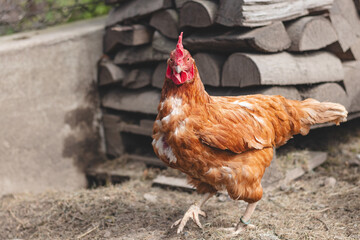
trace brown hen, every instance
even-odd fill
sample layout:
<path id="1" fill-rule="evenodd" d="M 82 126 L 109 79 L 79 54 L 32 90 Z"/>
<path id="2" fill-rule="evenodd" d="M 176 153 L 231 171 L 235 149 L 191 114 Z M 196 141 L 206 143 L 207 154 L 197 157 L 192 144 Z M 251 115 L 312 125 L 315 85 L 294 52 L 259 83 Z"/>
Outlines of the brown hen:
<path id="1" fill-rule="evenodd" d="M 206 201 L 218 191 L 225 189 L 233 200 L 243 200 L 249 203 L 245 212 L 234 231 L 234 235 L 240 233 L 245 227 L 249 227 L 249 221 L 257 202 L 261 199 L 263 192 L 261 182 L 265 169 L 269 166 L 273 156 L 273 148 L 283 145 L 295 134 L 307 135 L 312 124 L 331 122 L 339 123 L 346 120 L 347 110 L 340 104 L 325 102 L 321 103 L 313 99 L 307 99 L 303 101 L 290 100 L 280 96 L 253 95 L 233 97 L 213 97 L 208 95 L 202 83 L 194 60 L 188 51 L 183 48 L 181 32 L 176 49 L 171 52 L 166 73 L 156 120 L 153 129 L 153 145 L 156 155 L 170 167 L 178 169 L 188 175 L 189 183 L 195 186 L 198 192 L 205 195 L 202 200 L 193 204 L 182 219 L 177 220 L 172 226 L 179 225 L 177 233 L 181 233 L 190 217 L 200 227 L 199 214 L 205 216 L 204 212 L 199 209 Z"/>

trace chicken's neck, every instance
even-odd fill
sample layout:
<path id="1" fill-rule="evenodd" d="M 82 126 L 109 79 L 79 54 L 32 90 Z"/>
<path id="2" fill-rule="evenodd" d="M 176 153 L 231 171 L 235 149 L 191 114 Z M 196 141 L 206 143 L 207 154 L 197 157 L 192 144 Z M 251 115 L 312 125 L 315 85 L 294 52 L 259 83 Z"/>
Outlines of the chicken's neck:
<path id="1" fill-rule="evenodd" d="M 203 83 L 202 83 L 197 69 L 194 64 L 194 80 L 191 82 L 185 83 L 181 85 L 177 85 L 173 83 L 171 79 L 166 79 L 162 90 L 161 99 L 161 103 L 166 99 L 171 97 L 183 99 L 182 100 L 183 103 L 187 103 L 191 105 L 194 104 L 205 104 L 210 102 L 210 97 L 205 90 Z"/>

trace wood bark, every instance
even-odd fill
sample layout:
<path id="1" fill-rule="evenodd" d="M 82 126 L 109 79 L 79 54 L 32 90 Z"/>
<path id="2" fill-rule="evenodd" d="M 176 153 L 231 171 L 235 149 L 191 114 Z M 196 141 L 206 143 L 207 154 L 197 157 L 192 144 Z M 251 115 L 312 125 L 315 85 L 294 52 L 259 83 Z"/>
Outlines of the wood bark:
<path id="1" fill-rule="evenodd" d="M 120 120 L 121 120 L 119 116 L 108 114 L 103 114 L 102 119 L 104 130 L 105 142 L 106 148 L 106 152 L 110 155 L 117 157 L 123 154 L 124 152 L 124 147 L 122 138 L 119 133 L 119 127 L 118 127 Z"/>
<path id="2" fill-rule="evenodd" d="M 127 88 L 134 89 L 141 88 L 147 86 L 151 84 L 151 77 L 153 72 L 153 68 L 151 67 L 144 67 L 142 68 L 136 69 L 132 69 L 124 79 L 122 83 L 122 86 Z"/>
<path id="3" fill-rule="evenodd" d="M 209 0 L 191 0 L 193 1 L 188 1 L 183 4 L 180 10 L 180 27 L 188 26 L 193 27 L 206 27 L 211 26 L 214 22 L 216 14 L 216 12 L 218 7 L 215 1 Z"/>
<path id="4" fill-rule="evenodd" d="M 347 22 L 351 27 L 352 32 L 355 33 L 359 38 L 360 36 L 360 16 L 357 11 L 355 5 L 354 0 L 335 0 L 333 4 L 333 6 L 330 11 L 330 14 L 338 14 L 342 16 Z"/>
<path id="5" fill-rule="evenodd" d="M 217 54 L 202 53 L 198 53 L 194 55 L 194 58 L 203 84 L 211 86 L 220 86 L 220 83 L 222 66 L 226 58 L 225 56 Z"/>
<path id="6" fill-rule="evenodd" d="M 337 41 L 337 35 L 334 29 L 329 20 L 324 17 L 304 17 L 291 23 L 287 25 L 286 29 L 290 38 L 292 42 L 289 51 L 302 51 L 317 50 L 325 47 Z"/>
<path id="7" fill-rule="evenodd" d="M 214 51 L 221 52 L 248 51 L 254 50 L 264 52 L 278 52 L 286 49 L 291 45 L 291 41 L 285 29 L 284 25 L 280 22 L 276 22 L 271 25 L 250 30 L 238 29 L 229 31 L 225 31 L 210 33 L 196 33 L 185 38 L 183 42 L 185 47 L 193 51 Z"/>
<path id="8" fill-rule="evenodd" d="M 353 31 L 351 26 L 347 21 L 342 15 L 336 13 L 330 12 L 330 19 L 333 26 L 337 34 L 338 38 L 338 43 L 341 48 L 342 52 L 346 52 L 357 40 L 356 34 Z"/>
<path id="9" fill-rule="evenodd" d="M 248 26 L 252 27 L 257 26 L 262 26 L 270 24 L 275 21 L 281 21 L 293 19 L 309 14 L 311 12 L 322 11 L 330 8 L 334 0 L 312 0 L 308 1 L 300 0 L 269 0 L 265 1 L 243 0 L 242 1 L 236 0 L 220 0 L 219 9 L 217 13 L 216 22 L 223 25 L 231 27 L 234 26 Z"/>
<path id="10" fill-rule="evenodd" d="M 165 60 L 170 56 L 166 53 L 160 52 L 154 49 L 153 49 L 151 45 L 145 45 L 147 46 L 131 47 L 120 50 L 116 55 L 114 59 L 114 63 L 117 64 L 136 64 L 150 62 Z"/>
<path id="11" fill-rule="evenodd" d="M 153 36 L 152 46 L 153 48 L 154 49 L 158 51 L 167 54 L 169 57 L 170 52 L 176 48 L 177 41 L 168 38 L 162 35 L 160 32 L 156 31 L 155 32 Z"/>
<path id="12" fill-rule="evenodd" d="M 334 4 L 330 11 L 330 19 L 338 36 L 338 42 L 333 44 L 329 46 L 328 50 L 334 53 L 343 60 L 360 60 L 360 17 L 356 11 L 354 2 L 351 0 L 338 0 L 333 2 Z"/>
<path id="13" fill-rule="evenodd" d="M 284 85 L 309 84 L 323 82 L 342 81 L 344 75 L 342 66 L 340 60 L 333 55 L 327 52 L 320 52 L 310 53 L 306 55 L 295 55 L 285 52 L 274 54 L 261 54 L 235 53 L 229 56 L 224 64 L 222 74 L 222 86 L 238 86 L 242 87 L 256 85 Z"/>
<path id="14" fill-rule="evenodd" d="M 110 89 L 103 97 L 102 102 L 102 106 L 104 107 L 122 111 L 136 112 L 148 114 L 152 114 L 157 115 L 157 107 L 160 101 L 160 90 L 149 90 L 145 89 L 137 90 L 132 90 Z"/>
<path id="15" fill-rule="evenodd" d="M 177 12 L 173 9 L 167 9 L 154 13 L 152 16 L 149 24 L 160 32 L 165 36 L 172 39 L 177 39 L 179 34 L 179 17 Z"/>
<path id="16" fill-rule="evenodd" d="M 162 89 L 164 83 L 165 77 L 166 72 L 167 64 L 164 60 L 163 62 L 160 62 L 155 69 L 155 70 L 152 76 L 152 86 Z"/>
<path id="17" fill-rule="evenodd" d="M 117 23 L 123 22 L 129 19 L 135 20 L 148 15 L 154 12 L 162 9 L 171 8 L 172 6 L 172 0 L 132 0 L 133 1 L 128 1 L 116 8 L 112 9 L 110 13 L 106 22 L 106 26 L 111 26 Z"/>
<path id="18" fill-rule="evenodd" d="M 128 69 L 121 67 L 116 66 L 111 60 L 102 60 L 99 64 L 98 73 L 99 71 L 98 77 L 98 81 L 100 86 L 113 83 L 118 83 L 123 81 L 126 77 L 128 73 Z"/>
<path id="19" fill-rule="evenodd" d="M 175 0 L 175 6 L 176 8 L 180 8 L 187 2 L 192 0 Z"/>
<path id="20" fill-rule="evenodd" d="M 346 109 L 349 109 L 351 102 L 344 89 L 337 83 L 325 83 L 312 87 L 305 91 L 301 92 L 302 97 L 305 98 L 313 98 L 319 101 L 324 102 L 330 102 L 339 103 L 343 105 Z"/>
<path id="21" fill-rule="evenodd" d="M 354 61 L 350 62 L 346 62 L 343 64 L 344 68 L 345 75 L 344 79 L 344 83 L 346 90 L 351 102 L 348 111 L 351 112 L 356 112 L 360 111 L 360 61 Z"/>
<path id="22" fill-rule="evenodd" d="M 136 24 L 131 26 L 122 26 L 118 25 L 110 28 L 106 31 L 104 38 L 104 51 L 107 53 L 118 50 L 122 45 L 129 46 L 136 46 L 144 44 L 151 42 L 153 34 L 153 29 L 140 24 Z"/>

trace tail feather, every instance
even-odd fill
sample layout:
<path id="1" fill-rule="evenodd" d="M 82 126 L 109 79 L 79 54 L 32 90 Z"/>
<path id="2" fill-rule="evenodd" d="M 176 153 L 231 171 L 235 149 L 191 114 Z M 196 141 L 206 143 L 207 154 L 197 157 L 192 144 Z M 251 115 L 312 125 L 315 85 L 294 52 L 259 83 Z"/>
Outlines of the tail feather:
<path id="1" fill-rule="evenodd" d="M 347 117 L 348 112 L 343 105 L 337 103 L 325 102 L 320 102 L 314 99 L 309 98 L 301 102 L 301 108 L 304 114 L 301 119 L 301 123 L 302 127 L 300 131 L 301 135 L 306 135 L 309 131 L 311 125 L 325 123 L 334 122 L 337 126 L 341 122 L 345 122 Z"/>

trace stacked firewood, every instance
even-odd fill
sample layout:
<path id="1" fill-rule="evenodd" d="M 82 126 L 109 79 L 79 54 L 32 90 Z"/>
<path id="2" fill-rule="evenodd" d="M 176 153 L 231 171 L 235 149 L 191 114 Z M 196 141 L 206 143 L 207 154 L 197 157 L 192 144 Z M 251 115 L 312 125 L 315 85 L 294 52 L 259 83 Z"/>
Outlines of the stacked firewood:
<path id="1" fill-rule="evenodd" d="M 272 94 L 280 94 L 286 97 L 299 100 L 310 97 L 323 101 L 329 101 L 341 103 L 350 111 L 350 117 L 356 117 L 360 111 L 360 11 L 359 0 L 177 0 L 107 0 L 108 3 L 115 4 L 107 19 L 106 33 L 104 37 L 104 57 L 99 63 L 99 87 L 103 112 L 104 131 L 108 156 L 139 159 L 150 164 L 160 164 L 154 157 L 151 144 L 152 125 L 156 115 L 162 86 L 165 78 L 166 62 L 170 52 L 175 48 L 179 32 L 184 31 L 184 46 L 192 53 L 207 91 L 213 95 Z"/>

